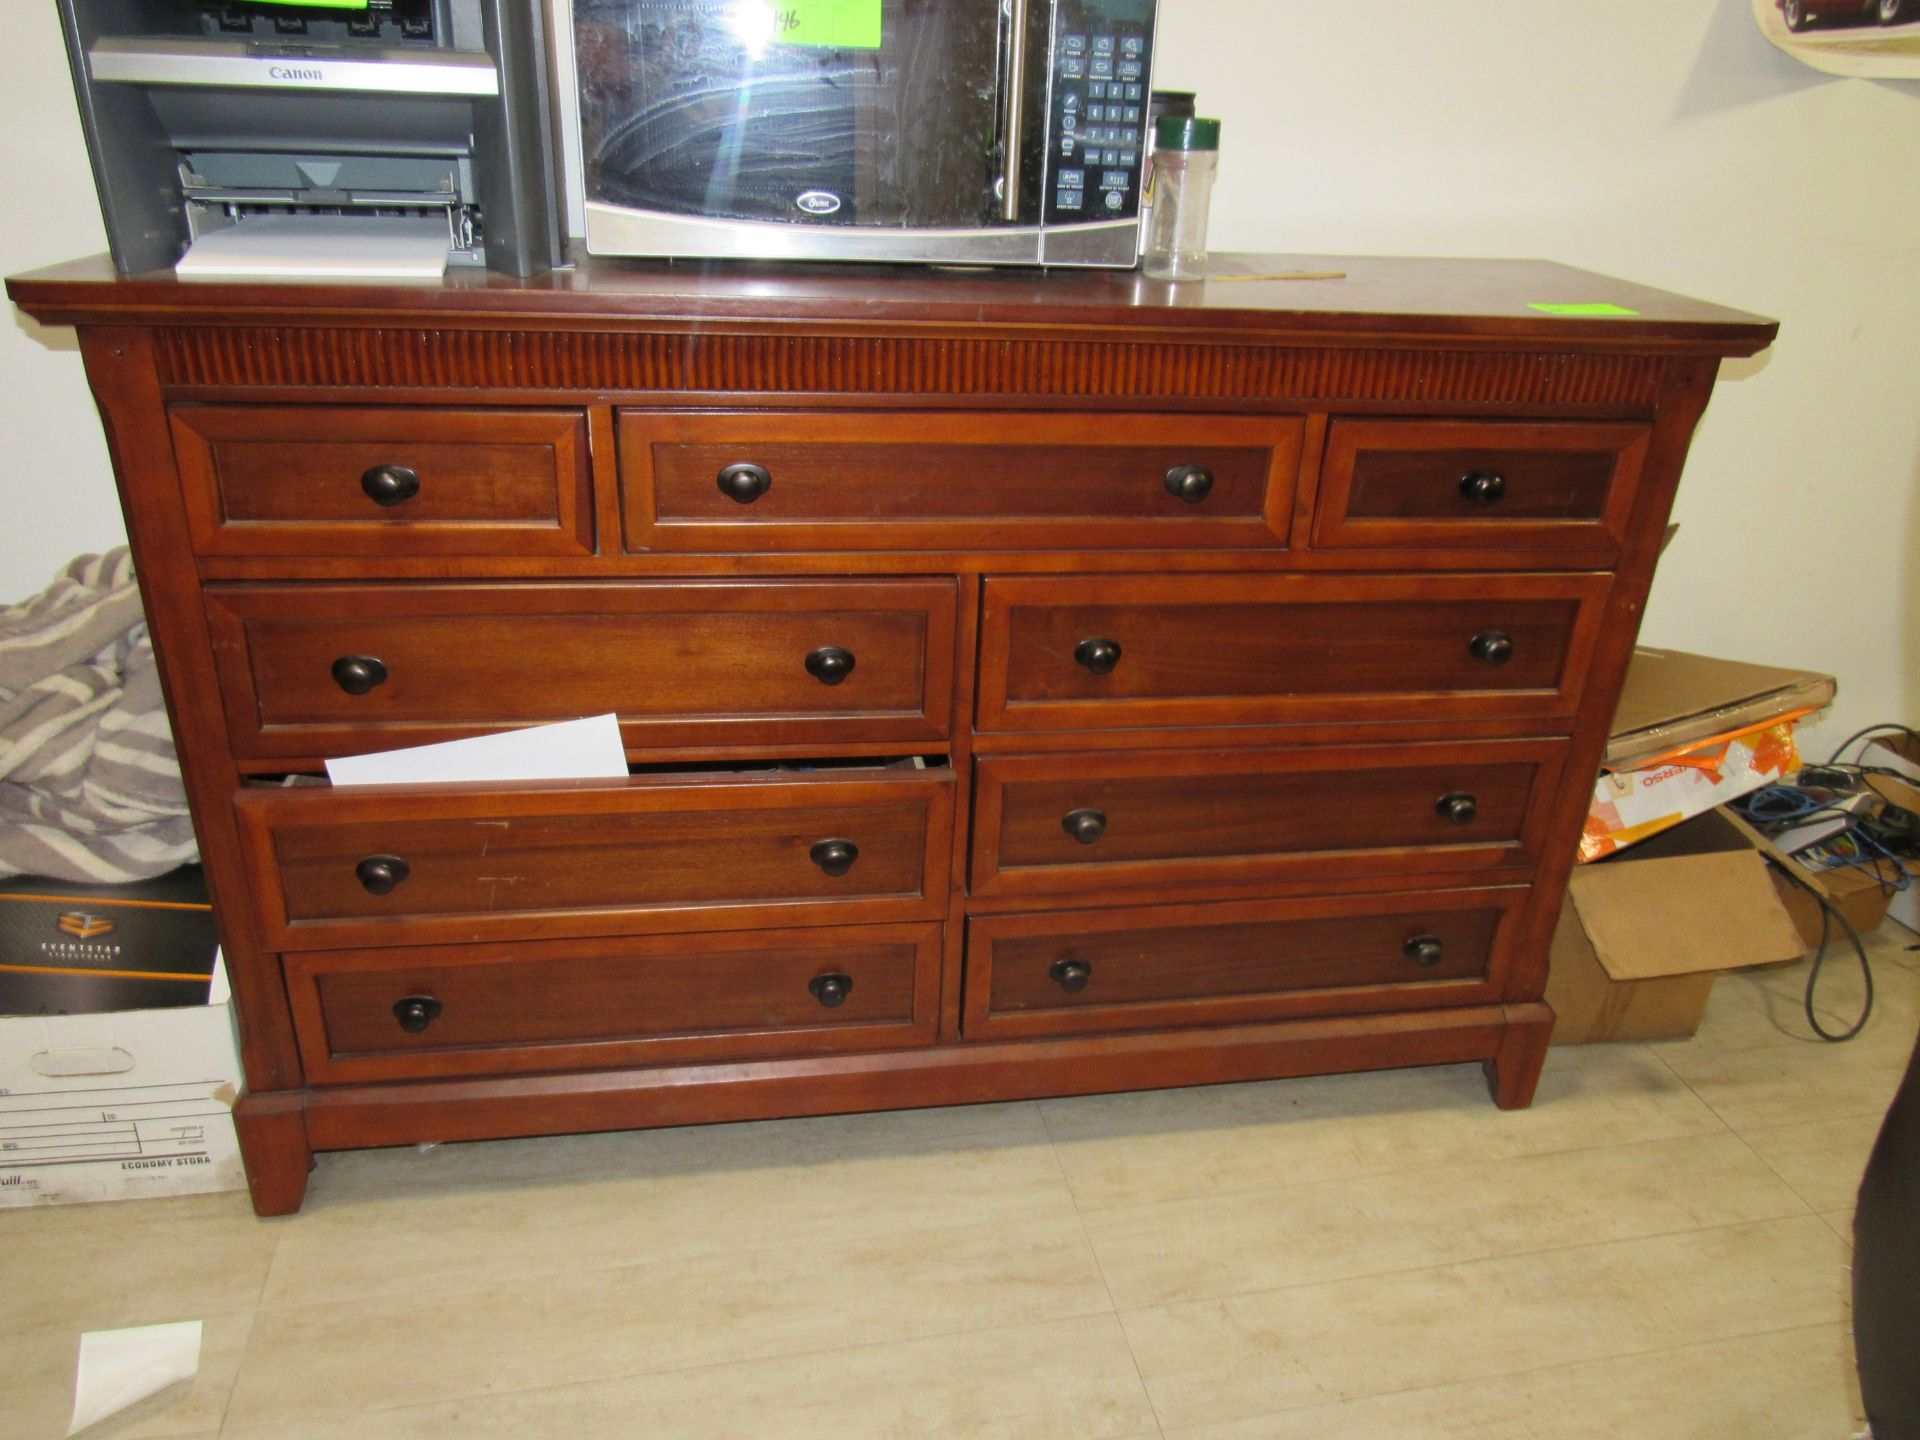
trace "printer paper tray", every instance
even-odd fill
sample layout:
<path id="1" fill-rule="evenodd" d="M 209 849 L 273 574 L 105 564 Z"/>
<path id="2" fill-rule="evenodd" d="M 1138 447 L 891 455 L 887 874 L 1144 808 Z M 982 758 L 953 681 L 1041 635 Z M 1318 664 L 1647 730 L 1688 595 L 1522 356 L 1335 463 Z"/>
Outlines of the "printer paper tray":
<path id="1" fill-rule="evenodd" d="M 443 214 L 424 218 L 336 215 L 266 215 L 200 235 L 175 266 L 181 277 L 440 278 L 446 270 L 449 250 L 447 222 Z"/>

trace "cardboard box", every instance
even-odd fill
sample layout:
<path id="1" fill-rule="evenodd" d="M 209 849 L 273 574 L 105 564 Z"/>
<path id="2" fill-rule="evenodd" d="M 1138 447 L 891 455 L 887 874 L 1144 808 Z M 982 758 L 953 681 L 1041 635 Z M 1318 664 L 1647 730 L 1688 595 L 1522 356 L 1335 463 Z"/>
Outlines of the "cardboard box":
<path id="1" fill-rule="evenodd" d="M 1911 931 L 1920 932 L 1920 883 L 1890 898 L 1888 917 Z"/>
<path id="2" fill-rule="evenodd" d="M 0 1016 L 0 1207 L 172 1195 L 244 1188 L 245 1182 L 230 1111 L 241 1082 L 236 1029 L 224 969 L 212 944 L 213 920 L 197 877 L 177 875 L 134 887 L 87 887 L 12 878 L 0 882 L 0 995 L 13 1014 Z"/>
<path id="3" fill-rule="evenodd" d="M 1632 655 L 1602 766 L 1612 771 L 1639 769 L 1692 745 L 1774 722 L 1788 713 L 1817 711 L 1830 704 L 1836 692 L 1835 680 L 1828 676 L 1641 646 Z"/>
<path id="4" fill-rule="evenodd" d="M 1785 719 L 1744 735 L 1724 737 L 1642 769 L 1602 774 L 1597 781 L 1580 842 L 1579 857 L 1584 864 L 1626 849 L 1719 805 L 1779 781 L 1800 768 L 1800 757 L 1794 738 L 1794 719 Z"/>
<path id="5" fill-rule="evenodd" d="M 1897 735 L 1877 740 L 1868 745 L 1858 759 L 1862 765 L 1894 770 L 1916 787 L 1920 787 L 1920 738 L 1913 735 Z M 1909 872 L 1915 875 L 1916 883 L 1891 897 L 1888 915 L 1912 931 L 1920 931 L 1920 864 L 1909 864 Z M 1920 792 L 1906 793 L 1885 785 L 1884 776 L 1876 787 L 1883 795 L 1904 808 L 1913 809 L 1912 801 Z"/>
<path id="6" fill-rule="evenodd" d="M 1556 1012 L 1554 1044 L 1685 1038 L 1696 1031 L 1715 978 L 1721 971 L 1800 959 L 1807 948 L 1776 891 L 1750 831 L 1724 810 L 1713 810 L 1604 862 L 1576 868 L 1553 942 L 1546 999 Z"/>
<path id="7" fill-rule="evenodd" d="M 1888 862 L 1878 862 L 1873 870 L 1845 868 L 1812 869 L 1784 856 L 1783 863 L 1831 904 L 1863 938 L 1879 928 L 1888 916 L 1896 881 Z M 1824 911 L 1818 900 L 1783 875 L 1775 873 L 1772 877 L 1779 896 L 1809 951 L 1821 944 Z M 1847 944 L 1845 930 L 1828 922 L 1829 946 Z"/>
<path id="8" fill-rule="evenodd" d="M 1920 819 L 1920 764 L 1909 758 L 1909 753 L 1920 752 L 1920 742 L 1907 740 L 1908 753 L 1897 754 L 1882 747 L 1874 747 L 1894 762 L 1899 774 L 1871 774 L 1866 777 L 1865 784 L 1883 807 L 1883 819 L 1891 818 L 1893 812 L 1904 812 L 1905 816 Z M 1913 858 L 1910 845 L 1904 836 L 1887 842 L 1901 854 L 1904 869 L 1917 882 L 1893 898 L 1895 907 L 1903 911 L 1903 921 L 1911 927 L 1916 926 L 1913 917 L 1915 893 L 1920 890 L 1920 860 Z M 1915 820 L 1910 819 L 1905 822 L 1911 827 Z"/>
<path id="9" fill-rule="evenodd" d="M 0 1015 L 93 1013 L 206 1005 L 218 939 L 203 875 L 198 866 L 186 866 L 154 879 L 126 884 L 93 886 L 35 877 L 0 877 Z"/>
<path id="10" fill-rule="evenodd" d="M 1810 948 L 1820 944 L 1823 908 L 1802 886 L 1815 890 L 1863 936 L 1877 930 L 1890 914 L 1908 924 L 1916 893 L 1920 893 L 1920 865 L 1884 858 L 1856 865 L 1832 865 L 1820 862 L 1816 854 L 1827 835 L 1812 826 L 1797 828 L 1760 840 L 1782 867 L 1803 882 L 1799 886 L 1783 876 L 1774 877 L 1788 908 Z M 1920 788 L 1899 777 L 1879 774 L 1866 776 L 1865 791 L 1840 803 L 1861 814 L 1877 814 L 1881 805 L 1893 805 L 1920 815 Z M 1845 943 L 1845 931 L 1833 926 L 1829 943 Z"/>
<path id="11" fill-rule="evenodd" d="M 1831 677 L 1643 647 L 1634 654 L 1580 844 L 1579 859 L 1589 863 L 1626 848 L 1799 769 L 1800 760 L 1793 733 L 1799 720 L 1829 704 L 1835 691 Z"/>
<path id="12" fill-rule="evenodd" d="M 0 1207 L 149 1197 L 245 1188 L 245 1180 L 230 1112 L 241 1083 L 237 1035 L 224 970 L 216 961 L 212 993 L 206 1005 L 110 1014 L 0 1017 Z"/>
<path id="13" fill-rule="evenodd" d="M 1871 740 L 1857 757 L 1857 762 L 1865 767 L 1889 769 L 1898 772 L 1913 782 L 1920 783 L 1920 740 L 1910 735 L 1896 734 Z"/>
<path id="14" fill-rule="evenodd" d="M 1553 1045 L 1684 1038 L 1696 1032 L 1716 977 L 1713 972 L 1652 979 L 1616 981 L 1601 964 L 1569 896 L 1565 900 L 1553 937 L 1546 999 L 1556 1014 Z"/>

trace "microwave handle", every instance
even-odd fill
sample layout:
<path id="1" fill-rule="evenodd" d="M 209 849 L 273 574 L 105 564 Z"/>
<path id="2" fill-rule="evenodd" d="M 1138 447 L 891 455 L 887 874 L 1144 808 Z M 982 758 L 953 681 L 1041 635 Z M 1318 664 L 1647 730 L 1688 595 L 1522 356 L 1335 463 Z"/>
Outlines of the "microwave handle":
<path id="1" fill-rule="evenodd" d="M 1004 221 L 1017 222 L 1021 219 L 1020 201 L 1024 114 L 1026 56 L 1029 0 L 1007 0 L 1010 31 L 1003 117 L 1004 154 L 1002 167 L 1000 216 Z"/>

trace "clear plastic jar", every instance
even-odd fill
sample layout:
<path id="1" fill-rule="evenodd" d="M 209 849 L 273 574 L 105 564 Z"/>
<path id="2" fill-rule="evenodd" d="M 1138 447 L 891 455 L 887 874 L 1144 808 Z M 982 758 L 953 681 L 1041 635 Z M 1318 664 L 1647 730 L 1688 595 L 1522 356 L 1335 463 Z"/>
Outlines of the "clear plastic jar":
<path id="1" fill-rule="evenodd" d="M 1211 193 L 1217 165 L 1220 122 L 1214 119 L 1167 115 L 1157 122 L 1154 158 L 1154 198 L 1149 216 L 1143 264 L 1149 277 L 1178 281 L 1205 279 L 1207 271 L 1207 238 Z"/>

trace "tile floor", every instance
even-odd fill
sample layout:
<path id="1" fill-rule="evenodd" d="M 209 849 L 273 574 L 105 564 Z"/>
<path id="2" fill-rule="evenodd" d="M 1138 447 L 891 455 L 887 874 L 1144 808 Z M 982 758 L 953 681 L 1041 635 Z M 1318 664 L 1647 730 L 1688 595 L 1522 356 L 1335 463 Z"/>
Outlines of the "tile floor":
<path id="1" fill-rule="evenodd" d="M 1798 1008 L 1805 966 L 1722 979 L 1700 1035 L 1686 1042 L 1554 1050 L 1534 1109 L 1497 1113 L 1474 1066 L 896 1114 L 323 1156 L 301 1217 L 256 1221 L 239 1195 L 0 1214 L 0 1435 L 25 1440 L 64 1434 L 78 1331 L 198 1317 L 208 1322 L 200 1376 L 98 1429 L 101 1440 L 381 1440 L 385 1437 L 993 1437 L 1215 1440 L 1848 1438 L 1860 1429 L 1846 1326 L 1849 1207 L 1869 1147 L 1920 1026 L 1920 954 L 1896 925 L 1875 940 L 1880 1003 L 1868 1032 L 1845 1047 L 1812 1042 Z M 1833 1011 L 1853 1003 L 1858 983 L 1844 963 L 1831 973 Z"/>

